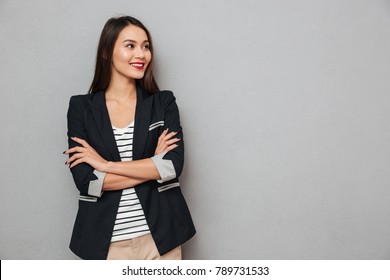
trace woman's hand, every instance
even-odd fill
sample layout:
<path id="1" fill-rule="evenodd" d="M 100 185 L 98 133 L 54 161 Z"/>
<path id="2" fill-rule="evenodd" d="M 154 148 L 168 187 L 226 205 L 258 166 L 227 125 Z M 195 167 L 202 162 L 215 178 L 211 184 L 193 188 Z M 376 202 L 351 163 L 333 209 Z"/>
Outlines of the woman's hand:
<path id="1" fill-rule="evenodd" d="M 177 132 L 172 132 L 168 133 L 168 129 L 169 128 L 165 129 L 158 139 L 158 141 L 156 149 L 154 155 L 157 155 L 161 153 L 168 152 L 172 150 L 178 146 L 178 144 L 174 144 L 181 140 L 178 138 L 171 138 L 177 134 Z"/>
<path id="2" fill-rule="evenodd" d="M 75 137 L 71 137 L 72 140 L 82 145 L 82 146 L 73 147 L 63 153 L 66 154 L 76 153 L 68 159 L 65 164 L 70 164 L 69 167 L 71 168 L 81 163 L 86 163 L 90 165 L 94 168 L 99 171 L 104 172 L 104 168 L 105 168 L 108 161 L 101 157 L 85 140 Z"/>

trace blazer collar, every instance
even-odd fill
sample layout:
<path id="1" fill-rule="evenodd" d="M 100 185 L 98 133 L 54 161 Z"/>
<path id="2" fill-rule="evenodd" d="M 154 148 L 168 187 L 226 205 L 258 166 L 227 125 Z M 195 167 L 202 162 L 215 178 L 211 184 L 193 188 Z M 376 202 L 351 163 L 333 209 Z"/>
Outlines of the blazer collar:
<path id="1" fill-rule="evenodd" d="M 92 113 L 98 130 L 103 142 L 103 144 L 113 161 L 121 161 L 118 149 L 116 143 L 105 100 L 105 91 L 101 91 L 92 94 L 89 101 Z M 144 91 L 141 87 L 137 86 L 137 100 L 135 116 L 135 124 L 133 138 L 133 160 L 141 159 L 144 151 L 149 130 L 150 117 L 150 113 L 152 105 L 152 99 L 150 95 Z"/>

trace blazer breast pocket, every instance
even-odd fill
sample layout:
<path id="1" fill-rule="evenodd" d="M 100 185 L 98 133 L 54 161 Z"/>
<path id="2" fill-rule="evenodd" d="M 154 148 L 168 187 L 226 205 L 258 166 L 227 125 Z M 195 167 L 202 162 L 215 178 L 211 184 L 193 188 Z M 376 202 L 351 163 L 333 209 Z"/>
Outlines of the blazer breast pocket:
<path id="1" fill-rule="evenodd" d="M 149 131 L 151 131 L 158 127 L 163 126 L 164 126 L 165 122 L 162 120 L 163 121 L 159 121 L 152 123 L 149 127 Z"/>

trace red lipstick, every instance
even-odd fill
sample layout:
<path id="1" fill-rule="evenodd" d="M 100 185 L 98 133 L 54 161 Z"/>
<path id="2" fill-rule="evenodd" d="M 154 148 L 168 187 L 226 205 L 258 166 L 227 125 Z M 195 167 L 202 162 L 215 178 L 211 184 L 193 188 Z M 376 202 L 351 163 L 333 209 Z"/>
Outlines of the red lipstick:
<path id="1" fill-rule="evenodd" d="M 141 62 L 132 62 L 134 63 L 130 63 L 130 65 L 138 70 L 143 70 L 144 68 L 144 66 L 145 64 Z"/>

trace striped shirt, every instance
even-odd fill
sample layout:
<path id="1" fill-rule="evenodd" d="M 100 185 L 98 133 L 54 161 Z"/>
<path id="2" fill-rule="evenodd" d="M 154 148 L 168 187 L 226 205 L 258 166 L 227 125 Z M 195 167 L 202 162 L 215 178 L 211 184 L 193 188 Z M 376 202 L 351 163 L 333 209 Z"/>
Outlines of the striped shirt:
<path id="1" fill-rule="evenodd" d="M 132 187 L 123 190 L 116 218 L 113 232 L 111 242 L 125 240 L 141 236 L 150 233 L 142 207 L 134 188 Z M 113 130 L 116 142 L 122 161 L 132 161 L 132 150 L 134 127 L 134 122 L 133 122 L 124 128 L 117 128 L 113 127 Z"/>

